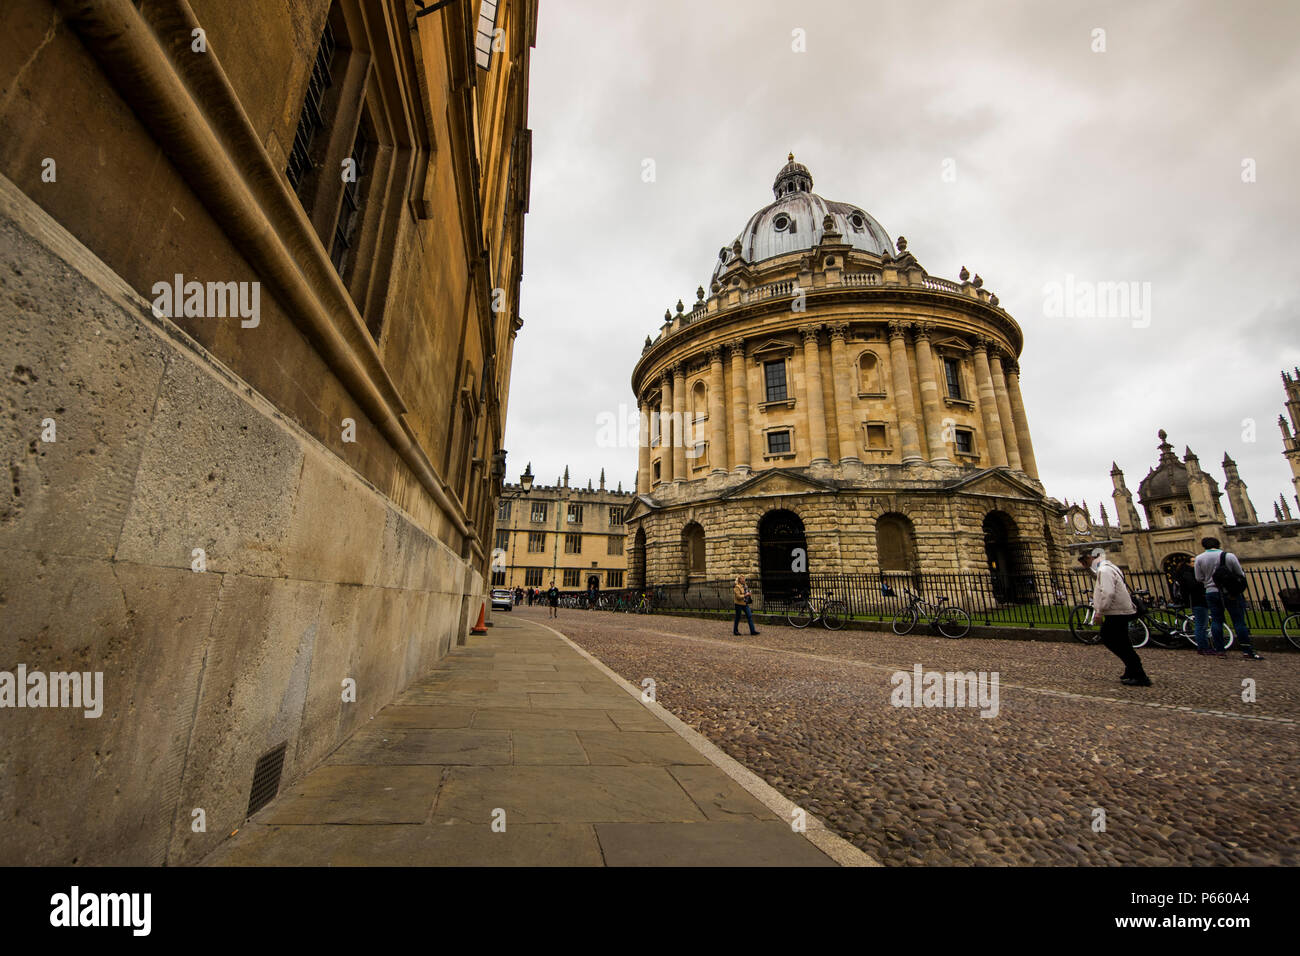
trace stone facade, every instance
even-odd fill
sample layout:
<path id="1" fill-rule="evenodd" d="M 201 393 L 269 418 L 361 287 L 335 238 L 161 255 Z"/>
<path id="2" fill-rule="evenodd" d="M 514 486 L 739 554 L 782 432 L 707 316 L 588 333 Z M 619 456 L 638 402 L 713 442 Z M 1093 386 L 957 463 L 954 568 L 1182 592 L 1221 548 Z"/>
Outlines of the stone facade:
<path id="1" fill-rule="evenodd" d="M 625 587 L 627 562 L 624 516 L 635 497 L 621 488 L 607 490 L 603 470 L 597 487 L 570 487 L 567 469 L 564 477 L 552 486 L 532 485 L 526 492 L 521 484 L 504 484 L 498 507 L 492 563 L 492 586 L 549 588 L 552 581 L 563 590 L 586 589 L 593 579 L 600 589 Z"/>
<path id="2" fill-rule="evenodd" d="M 1300 569 L 1300 521 L 1293 516 L 1285 493 L 1273 503 L 1273 520 L 1261 520 L 1235 462 L 1225 452 L 1222 464 L 1225 480 L 1222 492 L 1216 480 L 1201 467 L 1198 457 L 1187 447 L 1180 461 L 1163 429 L 1158 431 L 1157 461 L 1138 485 L 1137 505 L 1118 464 L 1113 464 L 1111 474 L 1116 519 L 1113 525 L 1103 506 L 1095 520 L 1086 504 L 1066 504 L 1059 526 L 1067 550 L 1074 552 L 1103 545 L 1120 567 L 1141 571 L 1162 571 L 1177 557 L 1200 554 L 1202 537 L 1215 537 L 1249 569 Z M 1300 371 L 1294 377 L 1284 372 L 1282 376 L 1291 425 L 1282 417 L 1283 452 L 1295 470 L 1300 470 L 1293 431 L 1300 426 Z M 1226 495 L 1232 520 L 1228 518 L 1221 500 Z"/>
<path id="3" fill-rule="evenodd" d="M 900 237 L 894 245 L 876 221 L 856 206 L 826 201 L 811 192 L 811 174 L 791 158 L 774 183 L 775 202 L 756 213 L 740 237 L 722 249 L 707 298 L 702 286 L 690 311 L 679 301 L 634 368 L 632 383 L 642 418 L 636 505 L 628 518 L 633 583 L 662 584 L 760 571 L 760 520 L 771 511 L 789 510 L 804 527 L 808 571 L 979 571 L 991 569 L 990 547 L 1014 550 L 1017 571 L 1057 569 L 1059 505 L 1043 496 L 1019 384 L 1020 327 L 965 268 L 956 283 L 927 275 Z M 894 529 L 883 566 L 876 542 L 880 518 Z"/>
<path id="4" fill-rule="evenodd" d="M 102 672 L 103 716 L 92 720 L 70 710 L 2 709 L 0 814 L 6 822 L 0 863 L 153 865 L 197 861 L 247 818 L 255 766 L 282 753 L 281 787 L 301 776 L 461 639 L 482 607 L 504 454 L 500 449 L 515 332 L 528 181 L 527 79 L 536 3 L 504 0 L 495 8 L 500 46 L 475 50 L 478 2 L 457 3 L 416 21 L 404 0 L 306 0 L 248 10 L 219 0 L 9 1 L 0 10 L 0 345 L 6 358 L 0 440 L 8 476 L 0 495 L 0 670 Z M 173 280 L 181 282 L 184 301 L 168 302 Z"/>

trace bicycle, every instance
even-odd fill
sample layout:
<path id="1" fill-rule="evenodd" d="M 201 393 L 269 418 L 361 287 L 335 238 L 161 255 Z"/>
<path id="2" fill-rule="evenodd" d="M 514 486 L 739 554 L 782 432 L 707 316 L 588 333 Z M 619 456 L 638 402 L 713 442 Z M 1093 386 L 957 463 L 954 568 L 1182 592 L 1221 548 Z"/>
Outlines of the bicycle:
<path id="1" fill-rule="evenodd" d="M 1100 625 L 1094 621 L 1094 611 L 1092 603 L 1076 604 L 1071 613 L 1069 624 L 1072 635 L 1083 644 L 1094 645 L 1100 641 Z M 1138 614 L 1128 625 L 1128 634 L 1131 645 L 1136 649 L 1144 647 L 1150 639 L 1150 631 L 1142 615 Z"/>
<path id="2" fill-rule="evenodd" d="M 946 638 L 958 639 L 968 635 L 970 628 L 970 617 L 963 609 L 955 605 L 949 605 L 946 595 L 939 597 L 936 602 L 926 602 L 916 593 L 906 588 L 902 588 L 909 599 L 909 604 L 896 615 L 891 625 L 895 634 L 904 635 L 910 633 L 923 614 Z"/>
<path id="3" fill-rule="evenodd" d="M 787 620 L 790 625 L 797 628 L 804 628 L 820 619 L 826 628 L 832 630 L 839 630 L 848 618 L 848 607 L 845 601 L 834 599 L 832 590 L 826 590 L 826 596 L 821 602 L 820 609 L 816 609 L 811 600 L 805 600 L 794 605 L 787 614 Z"/>
<path id="4" fill-rule="evenodd" d="M 1290 643 L 1298 649 L 1300 649 L 1300 613 L 1292 613 L 1283 621 L 1282 628 L 1282 633 Z"/>

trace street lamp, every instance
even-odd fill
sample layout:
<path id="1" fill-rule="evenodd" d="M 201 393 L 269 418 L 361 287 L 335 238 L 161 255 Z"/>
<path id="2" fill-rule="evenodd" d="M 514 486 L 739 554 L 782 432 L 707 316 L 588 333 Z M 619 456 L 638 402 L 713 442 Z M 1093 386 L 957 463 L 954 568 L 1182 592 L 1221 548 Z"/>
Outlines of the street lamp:
<path id="1" fill-rule="evenodd" d="M 526 465 L 525 471 L 520 475 L 520 484 L 524 495 L 528 494 L 532 488 L 533 482 L 533 476 L 531 470 L 531 462 Z"/>

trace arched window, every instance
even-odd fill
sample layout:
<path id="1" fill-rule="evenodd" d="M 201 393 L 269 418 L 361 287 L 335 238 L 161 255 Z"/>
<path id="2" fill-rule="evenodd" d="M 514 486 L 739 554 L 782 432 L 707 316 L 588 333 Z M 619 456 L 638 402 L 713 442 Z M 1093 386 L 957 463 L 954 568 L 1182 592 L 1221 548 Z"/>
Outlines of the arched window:
<path id="1" fill-rule="evenodd" d="M 896 571 L 909 572 L 916 571 L 916 549 L 914 528 L 911 521 L 905 515 L 898 513 L 886 513 L 877 518 L 876 529 L 877 559 L 881 571 Z"/>
<path id="2" fill-rule="evenodd" d="M 705 537 L 703 527 L 696 522 L 692 522 L 683 529 L 682 538 L 684 564 L 688 575 L 702 574 L 706 571 L 705 552 Z"/>
<path id="3" fill-rule="evenodd" d="M 859 393 L 866 395 L 877 395 L 883 393 L 880 376 L 879 360 L 874 352 L 866 351 L 859 357 Z"/>
<path id="4" fill-rule="evenodd" d="M 703 381 L 697 381 L 694 386 L 691 393 L 692 411 L 692 417 L 695 421 L 699 421 L 707 417 L 708 407 L 707 387 Z"/>

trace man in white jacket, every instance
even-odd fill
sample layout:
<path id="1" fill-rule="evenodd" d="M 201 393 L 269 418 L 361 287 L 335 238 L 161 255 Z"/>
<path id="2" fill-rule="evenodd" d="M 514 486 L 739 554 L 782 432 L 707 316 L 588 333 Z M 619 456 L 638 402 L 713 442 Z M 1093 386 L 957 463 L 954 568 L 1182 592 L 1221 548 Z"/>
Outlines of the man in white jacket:
<path id="1" fill-rule="evenodd" d="M 1151 681 L 1145 672 L 1140 658 L 1131 644 L 1128 633 L 1128 625 L 1136 616 L 1136 610 L 1120 569 L 1106 559 L 1104 549 L 1097 548 L 1079 555 L 1080 564 L 1095 574 L 1097 579 L 1093 597 L 1094 621 L 1100 625 L 1101 642 L 1126 665 L 1120 682 L 1130 686 L 1151 686 Z"/>

